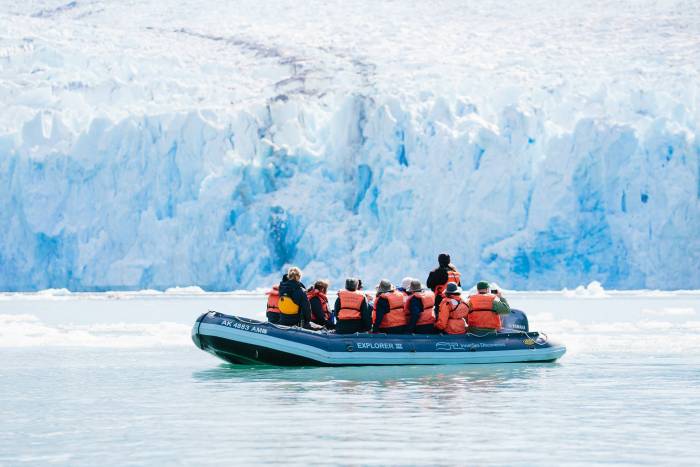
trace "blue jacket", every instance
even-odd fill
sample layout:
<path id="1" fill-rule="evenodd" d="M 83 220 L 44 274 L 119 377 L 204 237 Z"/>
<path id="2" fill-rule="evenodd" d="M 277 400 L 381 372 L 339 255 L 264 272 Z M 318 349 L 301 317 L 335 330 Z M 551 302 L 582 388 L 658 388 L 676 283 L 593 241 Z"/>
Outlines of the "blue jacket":
<path id="1" fill-rule="evenodd" d="M 414 332 L 418 320 L 420 316 L 423 311 L 423 306 L 421 300 L 413 295 L 411 295 L 408 300 L 409 300 L 409 314 L 410 314 L 406 331 L 409 334 Z"/>
<path id="2" fill-rule="evenodd" d="M 379 330 L 385 314 L 389 312 L 388 300 L 384 298 L 379 294 L 376 298 L 374 303 L 375 307 L 375 322 L 373 326 L 373 331 L 376 332 Z"/>

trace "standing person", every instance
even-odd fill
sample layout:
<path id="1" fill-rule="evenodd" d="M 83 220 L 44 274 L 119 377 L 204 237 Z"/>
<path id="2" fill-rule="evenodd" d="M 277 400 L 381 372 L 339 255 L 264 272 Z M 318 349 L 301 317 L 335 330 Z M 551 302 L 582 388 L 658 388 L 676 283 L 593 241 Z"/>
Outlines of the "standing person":
<path id="1" fill-rule="evenodd" d="M 461 298 L 461 288 L 456 284 L 452 283 L 448 283 L 445 292 L 445 298 L 440 302 L 438 319 L 435 325 L 436 328 L 448 334 L 465 334 L 467 329 L 466 319 L 469 314 L 469 309 L 467 305 Z"/>
<path id="2" fill-rule="evenodd" d="M 333 329 L 334 325 L 331 318 L 331 314 L 328 306 L 327 291 L 330 283 L 326 280 L 319 280 L 315 282 L 313 287 L 306 293 L 309 300 L 311 312 L 311 322 L 325 327 L 328 329 Z"/>
<path id="3" fill-rule="evenodd" d="M 489 283 L 485 281 L 479 281 L 476 286 L 477 290 L 477 294 L 472 295 L 468 298 L 467 305 L 469 309 L 468 323 L 470 332 L 477 331 L 491 332 L 501 329 L 502 326 L 500 316 L 506 314 L 510 313 L 510 307 L 506 300 L 502 298 L 502 294 L 500 290 L 495 290 L 496 293 L 490 293 L 489 288 Z"/>
<path id="4" fill-rule="evenodd" d="M 373 332 L 380 332 L 390 334 L 404 334 L 407 322 L 406 315 L 404 308 L 404 295 L 395 289 L 391 282 L 382 278 L 376 289 L 376 297 L 374 303 L 375 308 L 372 314 L 373 318 Z"/>
<path id="5" fill-rule="evenodd" d="M 439 267 L 430 272 L 427 281 L 427 287 L 431 289 L 435 294 L 436 298 L 436 309 L 438 308 L 446 287 L 448 283 L 454 283 L 461 287 L 461 275 L 454 265 L 451 262 L 450 254 L 442 253 L 438 256 Z"/>
<path id="6" fill-rule="evenodd" d="M 434 312 L 435 296 L 432 291 L 424 290 L 419 280 L 413 279 L 408 287 L 407 296 L 404 303 L 404 308 L 408 318 L 408 323 L 405 331 L 410 334 L 436 334 Z"/>
<path id="7" fill-rule="evenodd" d="M 336 318 L 336 333 L 341 334 L 350 334 L 358 332 L 366 332 L 370 330 L 372 322 L 371 312 L 367 304 L 366 297 L 361 291 L 357 290 L 358 284 L 358 279 L 354 278 L 347 278 L 344 290 L 339 291 L 334 307 L 334 314 Z"/>
<path id="8" fill-rule="evenodd" d="M 289 326 L 300 326 L 308 328 L 311 320 L 311 313 L 309 301 L 305 291 L 305 287 L 301 282 L 302 273 L 300 269 L 296 267 L 290 267 L 287 273 L 288 280 L 281 283 L 279 287 L 279 297 L 278 307 L 280 311 L 280 317 L 279 324 Z"/>
<path id="9" fill-rule="evenodd" d="M 279 285 L 274 285 L 270 291 L 266 292 L 267 297 L 267 304 L 266 315 L 269 323 L 278 323 L 280 318 L 280 313 L 278 305 L 279 299 Z M 280 283 L 284 282 L 288 280 L 287 274 L 284 274 Z"/>

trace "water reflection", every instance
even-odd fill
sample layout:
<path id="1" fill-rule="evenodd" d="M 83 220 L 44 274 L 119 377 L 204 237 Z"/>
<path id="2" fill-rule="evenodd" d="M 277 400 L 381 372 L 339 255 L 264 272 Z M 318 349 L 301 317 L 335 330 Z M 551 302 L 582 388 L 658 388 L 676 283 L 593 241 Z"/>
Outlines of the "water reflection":
<path id="1" fill-rule="evenodd" d="M 472 365 L 417 366 L 355 367 L 285 367 L 221 364 L 218 367 L 194 372 L 192 377 L 202 383 L 223 382 L 239 383 L 245 382 L 298 383 L 331 384 L 348 388 L 358 385 L 365 386 L 369 384 L 380 387 L 413 386 L 439 386 L 446 389 L 469 386 L 478 386 L 481 391 L 494 387 L 502 388 L 506 385 L 521 385 L 530 380 L 538 380 L 561 365 L 557 363 L 530 363 L 524 364 Z"/>

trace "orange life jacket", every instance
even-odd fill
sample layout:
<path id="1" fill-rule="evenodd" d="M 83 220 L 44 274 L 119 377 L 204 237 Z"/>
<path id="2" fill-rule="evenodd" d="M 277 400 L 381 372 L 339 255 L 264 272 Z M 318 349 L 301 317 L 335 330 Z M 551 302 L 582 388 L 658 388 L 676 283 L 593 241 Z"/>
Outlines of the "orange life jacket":
<path id="1" fill-rule="evenodd" d="M 448 275 L 447 281 L 443 284 L 436 286 L 435 291 L 435 295 L 444 295 L 444 292 L 448 283 L 454 283 L 459 285 L 461 282 L 461 275 L 458 271 L 454 270 L 447 270 L 447 277 Z"/>
<path id="2" fill-rule="evenodd" d="M 409 295 L 405 301 L 404 306 L 405 312 L 407 316 L 410 315 L 410 304 L 412 297 L 417 297 L 421 302 L 423 309 L 416 324 L 416 325 L 435 324 L 435 317 L 433 311 L 435 303 L 435 294 L 430 291 L 419 292 L 417 292 L 412 295 Z"/>
<path id="3" fill-rule="evenodd" d="M 389 311 L 384 316 L 381 323 L 380 328 L 390 328 L 400 326 L 404 326 L 408 323 L 404 305 L 404 295 L 398 291 L 394 291 L 376 295 L 375 308 L 372 314 L 372 319 L 373 325 L 376 321 L 376 306 L 380 299 L 387 299 Z"/>
<path id="4" fill-rule="evenodd" d="M 267 304 L 267 312 L 272 313 L 281 313 L 278 306 L 279 300 L 279 286 L 273 286 L 271 290 L 266 293 L 268 295 Z"/>
<path id="5" fill-rule="evenodd" d="M 310 302 L 310 300 L 315 297 L 318 297 L 320 301 L 325 320 L 327 321 L 330 320 L 330 314 L 328 306 L 328 300 L 326 294 L 322 293 L 317 289 L 313 289 L 307 292 L 307 296 Z M 312 319 L 319 319 L 313 313 L 313 307 L 312 310 Z"/>
<path id="6" fill-rule="evenodd" d="M 492 294 L 488 293 L 486 294 L 477 294 L 469 296 L 470 309 L 468 319 L 468 323 L 469 327 L 488 329 L 500 329 L 502 325 L 500 317 L 497 313 L 493 311 L 493 304 L 497 296 Z"/>
<path id="7" fill-rule="evenodd" d="M 337 317 L 338 320 L 348 320 L 361 319 L 361 306 L 366 296 L 360 291 L 354 291 L 342 290 L 337 293 L 340 302 L 340 306 Z"/>
<path id="8" fill-rule="evenodd" d="M 467 304 L 460 299 L 462 298 L 446 297 L 441 302 L 439 308 L 439 315 L 436 327 L 449 334 L 462 334 L 466 333 L 467 324 L 465 320 L 469 314 L 469 310 Z M 453 299 L 459 300 L 457 304 L 452 303 Z"/>

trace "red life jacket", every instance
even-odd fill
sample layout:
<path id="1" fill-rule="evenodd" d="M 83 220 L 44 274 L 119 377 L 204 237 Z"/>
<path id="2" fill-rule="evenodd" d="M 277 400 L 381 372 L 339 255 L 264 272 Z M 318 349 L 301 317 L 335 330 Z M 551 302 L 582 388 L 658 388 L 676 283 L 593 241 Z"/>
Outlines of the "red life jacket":
<path id="1" fill-rule="evenodd" d="M 476 294 L 469 297 L 470 309 L 468 317 L 468 323 L 469 327 L 488 329 L 501 329 L 501 320 L 499 315 L 493 311 L 493 304 L 497 296 L 492 294 L 488 293 L 486 294 Z"/>
<path id="2" fill-rule="evenodd" d="M 436 286 L 435 291 L 435 295 L 444 295 L 444 292 L 448 283 L 454 283 L 459 285 L 461 282 L 461 275 L 458 271 L 454 270 L 447 270 L 447 277 L 448 275 L 447 281 L 443 284 Z"/>
<path id="3" fill-rule="evenodd" d="M 435 324 L 435 318 L 433 310 L 435 303 L 435 294 L 430 291 L 425 291 L 423 292 L 417 292 L 407 297 L 404 303 L 404 309 L 407 316 L 410 316 L 410 304 L 412 297 L 417 297 L 421 302 L 423 309 L 416 324 L 416 325 Z"/>
<path id="4" fill-rule="evenodd" d="M 310 302 L 310 300 L 315 297 L 318 297 L 320 301 L 325 320 L 327 321 L 330 320 L 330 312 L 328 306 L 328 300 L 326 294 L 322 293 L 317 289 L 313 289 L 307 292 L 307 296 Z M 319 318 L 315 316 L 312 307 L 312 320 L 318 320 Z"/>
<path id="5" fill-rule="evenodd" d="M 267 312 L 272 313 L 281 313 L 278 307 L 279 299 L 279 286 L 273 286 L 271 290 L 266 293 L 268 295 L 267 304 Z"/>
<path id="6" fill-rule="evenodd" d="M 469 314 L 469 310 L 467 304 L 460 299 L 462 298 L 456 298 L 458 301 L 457 305 L 452 303 L 452 299 L 456 299 L 453 297 L 446 297 L 441 301 L 439 308 L 439 316 L 438 320 L 439 326 L 445 326 L 441 329 L 449 334 L 462 334 L 466 333 L 467 324 L 465 320 Z M 444 313 L 447 313 L 446 324 L 445 322 Z"/>
<path id="7" fill-rule="evenodd" d="M 360 291 L 354 291 L 342 290 L 337 293 L 340 302 L 340 306 L 337 318 L 339 320 L 348 320 L 361 319 L 361 306 L 366 296 Z"/>
<path id="8" fill-rule="evenodd" d="M 379 300 L 383 299 L 387 300 L 389 310 L 383 317 L 380 328 L 389 328 L 406 325 L 408 321 L 404 307 L 404 295 L 398 291 L 394 291 L 376 295 L 375 308 L 373 311 L 372 318 L 373 325 L 376 321 L 376 307 Z"/>

